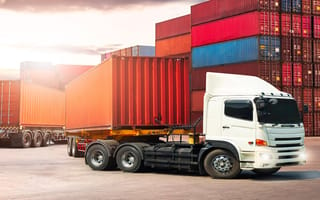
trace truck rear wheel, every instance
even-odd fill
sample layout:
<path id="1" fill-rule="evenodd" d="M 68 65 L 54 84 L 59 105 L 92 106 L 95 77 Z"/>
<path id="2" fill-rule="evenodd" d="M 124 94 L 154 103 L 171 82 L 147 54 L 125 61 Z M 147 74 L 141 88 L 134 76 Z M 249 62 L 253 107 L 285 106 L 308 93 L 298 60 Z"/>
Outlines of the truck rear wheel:
<path id="1" fill-rule="evenodd" d="M 255 169 L 252 171 L 259 175 L 264 176 L 271 175 L 279 171 L 281 169 L 279 168 L 272 168 L 268 169 Z"/>
<path id="2" fill-rule="evenodd" d="M 208 154 L 205 158 L 204 163 L 204 167 L 206 172 L 213 178 L 220 178 L 227 179 L 234 178 L 238 176 L 240 172 L 240 167 L 239 163 L 235 157 L 229 152 L 224 150 L 219 149 L 209 152 Z"/>
<path id="3" fill-rule="evenodd" d="M 43 138 L 41 146 L 43 146 L 44 147 L 49 145 L 51 138 L 51 133 L 49 132 L 45 132 Z"/>
<path id="4" fill-rule="evenodd" d="M 79 157 L 83 156 L 82 153 L 83 152 L 78 151 L 77 143 L 77 139 L 78 138 L 74 137 L 73 136 L 71 149 L 72 151 L 72 156 L 75 157 Z"/>
<path id="5" fill-rule="evenodd" d="M 123 146 L 118 152 L 116 156 L 116 161 L 118 166 L 122 171 L 129 172 L 135 172 L 139 171 L 142 166 L 142 159 L 139 153 L 134 147 L 128 146 Z"/>
<path id="6" fill-rule="evenodd" d="M 38 131 L 34 132 L 34 133 L 32 141 L 32 146 L 35 147 L 40 147 L 42 143 L 42 135 L 40 131 Z"/>
<path id="7" fill-rule="evenodd" d="M 87 150 L 85 158 L 86 159 L 86 163 L 94 170 L 105 170 L 110 168 L 114 165 L 113 161 L 114 162 L 108 153 L 108 152 L 104 146 L 100 144 L 94 144 Z"/>
<path id="8" fill-rule="evenodd" d="M 31 132 L 27 131 L 23 131 L 22 134 L 21 143 L 23 148 L 29 148 L 31 146 L 32 142 L 32 137 Z"/>

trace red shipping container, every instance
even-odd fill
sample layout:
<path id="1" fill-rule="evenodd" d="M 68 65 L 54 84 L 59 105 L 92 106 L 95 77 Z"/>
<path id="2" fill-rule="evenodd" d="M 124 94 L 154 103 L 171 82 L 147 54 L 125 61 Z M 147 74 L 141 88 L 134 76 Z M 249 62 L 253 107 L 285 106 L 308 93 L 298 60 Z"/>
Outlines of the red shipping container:
<path id="1" fill-rule="evenodd" d="M 320 16 L 314 16 L 314 28 L 313 26 L 314 30 L 313 30 L 314 32 L 314 38 L 315 38 L 319 39 L 320 37 Z"/>
<path id="2" fill-rule="evenodd" d="M 280 9 L 280 0 L 259 0 L 261 1 L 253 0 L 241 0 L 243 1 L 235 0 L 211 0 L 195 5 L 191 6 L 191 22 L 193 26 L 211 21 L 237 15 L 248 12 L 252 11 L 263 10 L 273 11 L 278 12 Z"/>
<path id="3" fill-rule="evenodd" d="M 193 124 L 200 118 L 202 119 L 203 117 L 203 113 L 202 111 L 200 112 L 191 112 L 191 124 Z M 196 132 L 199 133 L 203 133 L 203 120 L 200 120 L 200 122 L 199 122 L 197 127 L 196 128 Z"/>
<path id="4" fill-rule="evenodd" d="M 283 86 L 281 90 L 282 91 L 292 95 L 293 93 L 293 89 L 294 88 L 290 87 Z"/>
<path id="5" fill-rule="evenodd" d="M 306 63 L 312 63 L 312 39 L 303 39 L 302 44 L 302 61 Z"/>
<path id="6" fill-rule="evenodd" d="M 66 88 L 66 129 L 105 128 L 114 129 L 121 128 L 148 127 L 174 125 L 182 125 L 189 124 L 190 120 L 190 103 L 189 80 L 189 60 L 181 58 L 177 59 L 171 58 L 141 57 L 119 57 L 113 56 L 112 58 L 103 63 L 69 83 Z"/>
<path id="7" fill-rule="evenodd" d="M 59 90 L 21 81 L 0 81 L 0 127 L 14 127 L 18 126 L 37 127 L 63 127 L 65 122 L 65 97 L 64 92 Z"/>
<path id="8" fill-rule="evenodd" d="M 195 26 L 192 27 L 192 47 L 202 46 L 204 45 L 226 41 L 231 40 L 247 37 L 261 34 L 262 35 L 280 35 L 279 28 L 280 24 L 279 19 L 279 14 L 272 12 L 258 12 L 256 11 L 223 19 Z"/>
<path id="9" fill-rule="evenodd" d="M 191 53 L 191 35 L 189 34 L 185 34 L 187 35 L 181 35 L 176 37 L 172 37 L 167 39 L 157 40 L 156 43 L 156 56 L 161 57 L 167 56 L 171 56 L 189 53 Z"/>
<path id="10" fill-rule="evenodd" d="M 287 86 L 291 87 L 292 85 L 292 63 L 283 63 L 282 66 L 282 86 Z"/>
<path id="11" fill-rule="evenodd" d="M 156 40 L 158 40 L 181 35 L 186 34 L 191 32 L 191 15 L 187 15 L 179 17 L 162 22 L 156 23 Z"/>
<path id="12" fill-rule="evenodd" d="M 315 64 L 314 67 L 314 71 L 313 69 L 314 73 L 314 86 L 316 87 L 320 87 L 320 64 Z"/>
<path id="13" fill-rule="evenodd" d="M 299 111 L 302 112 L 303 110 L 303 92 L 301 87 L 293 87 L 292 94 L 296 101 L 298 106 Z"/>
<path id="14" fill-rule="evenodd" d="M 311 28 L 312 30 L 311 26 L 312 28 L 311 21 L 311 16 L 302 16 L 302 37 L 306 38 L 310 38 L 312 37 L 312 33 Z"/>
<path id="15" fill-rule="evenodd" d="M 257 76 L 269 82 L 275 86 L 279 88 L 281 87 L 281 65 L 276 62 L 249 62 L 247 63 L 242 63 L 226 65 L 209 67 L 199 68 L 193 68 L 191 77 L 192 79 L 192 90 L 205 90 L 206 72 L 217 72 L 224 73 L 237 74 Z"/>
<path id="16" fill-rule="evenodd" d="M 191 94 L 191 111 L 194 112 L 201 111 L 202 113 L 203 109 L 203 101 L 205 92 L 204 90 L 200 90 L 198 91 L 192 91 Z"/>
<path id="17" fill-rule="evenodd" d="M 307 105 L 308 106 L 308 110 L 309 112 L 313 112 L 313 93 L 312 88 L 304 88 L 303 91 L 303 105 Z"/>
<path id="18" fill-rule="evenodd" d="M 297 37 L 301 37 L 301 17 L 300 15 L 292 14 L 281 14 L 281 25 L 282 29 L 281 34 L 284 36 L 290 36 Z"/>
<path id="19" fill-rule="evenodd" d="M 309 87 L 313 87 L 313 68 L 312 64 L 303 64 L 302 67 L 302 80 L 303 86 Z"/>
<path id="20" fill-rule="evenodd" d="M 313 114 L 312 112 L 310 113 L 305 113 L 303 116 L 303 120 L 305 132 L 305 136 L 312 136 L 314 135 L 313 128 Z"/>
<path id="21" fill-rule="evenodd" d="M 320 111 L 320 88 L 314 88 L 314 111 Z"/>
<path id="22" fill-rule="evenodd" d="M 320 113 L 314 113 L 314 132 L 313 136 L 320 136 Z"/>
<path id="23" fill-rule="evenodd" d="M 287 61 L 292 62 L 292 61 L 297 62 L 301 62 L 303 56 L 302 55 L 302 42 L 301 38 L 297 38 L 283 37 L 281 40 L 281 44 L 282 52 L 281 57 L 283 61 Z"/>
<path id="24" fill-rule="evenodd" d="M 294 63 L 293 66 L 293 82 L 294 86 L 302 86 L 302 64 L 300 63 Z"/>
<path id="25" fill-rule="evenodd" d="M 311 4 L 311 0 L 302 0 L 302 13 L 305 14 L 311 14 L 312 12 Z"/>
<path id="26" fill-rule="evenodd" d="M 312 13 L 315 15 L 320 15 L 320 0 L 312 0 L 312 5 L 313 5 L 312 9 Z"/>

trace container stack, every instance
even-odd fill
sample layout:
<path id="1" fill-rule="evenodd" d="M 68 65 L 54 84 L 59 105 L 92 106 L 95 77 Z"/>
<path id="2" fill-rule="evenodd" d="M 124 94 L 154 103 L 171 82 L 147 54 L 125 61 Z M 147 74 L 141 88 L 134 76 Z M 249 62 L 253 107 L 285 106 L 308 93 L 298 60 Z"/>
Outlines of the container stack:
<path id="1" fill-rule="evenodd" d="M 155 48 L 156 47 L 152 46 L 137 45 L 135 46 L 129 47 L 121 49 L 114 51 L 101 54 L 101 63 L 110 58 L 114 55 L 117 56 L 148 56 L 150 57 L 155 56 Z"/>
<path id="2" fill-rule="evenodd" d="M 173 19 L 157 23 L 156 26 L 156 56 L 160 57 L 167 56 L 176 57 L 174 56 L 179 56 L 183 57 L 190 56 L 191 50 L 191 15 L 187 15 L 179 17 Z"/>
<path id="3" fill-rule="evenodd" d="M 278 88 L 294 95 L 296 99 L 304 121 L 307 136 L 313 136 L 320 135 L 320 92 L 319 87 L 320 71 L 320 0 L 226 0 L 222 1 L 212 0 L 195 5 L 191 7 L 191 36 L 192 56 L 191 99 L 192 117 L 196 118 L 202 115 L 202 100 L 205 89 L 205 72 L 218 72 L 251 75 L 257 76 L 269 82 Z M 303 106 L 308 104 L 308 113 L 303 113 Z"/>

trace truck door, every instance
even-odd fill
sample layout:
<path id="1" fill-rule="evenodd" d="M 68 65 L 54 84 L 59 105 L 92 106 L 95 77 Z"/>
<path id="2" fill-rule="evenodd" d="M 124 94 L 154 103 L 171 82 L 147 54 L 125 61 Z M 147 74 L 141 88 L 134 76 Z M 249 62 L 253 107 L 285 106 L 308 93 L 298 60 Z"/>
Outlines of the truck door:
<path id="1" fill-rule="evenodd" d="M 229 140 L 233 141 L 233 143 L 237 144 L 241 151 L 254 151 L 254 145 L 255 138 L 256 124 L 254 119 L 253 108 L 253 104 L 251 100 L 247 99 L 224 99 L 224 110 L 222 113 L 222 126 L 221 137 Z"/>

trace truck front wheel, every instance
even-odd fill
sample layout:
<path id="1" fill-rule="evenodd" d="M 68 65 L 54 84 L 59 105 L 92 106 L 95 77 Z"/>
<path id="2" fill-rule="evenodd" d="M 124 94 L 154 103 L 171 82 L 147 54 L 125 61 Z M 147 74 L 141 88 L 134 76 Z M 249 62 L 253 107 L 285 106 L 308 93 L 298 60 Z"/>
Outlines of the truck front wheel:
<path id="1" fill-rule="evenodd" d="M 208 153 L 204 160 L 204 167 L 206 172 L 213 178 L 218 178 L 229 179 L 234 178 L 238 176 L 240 172 L 240 167 L 239 163 L 235 157 L 229 152 L 224 150 L 218 149 Z"/>
<path id="2" fill-rule="evenodd" d="M 109 157 L 108 152 L 105 147 L 99 144 L 94 144 L 96 145 L 92 145 L 88 150 L 85 157 L 86 161 L 87 164 L 94 170 L 103 170 L 111 168 L 112 164 L 113 166 L 113 161 L 111 157 Z"/>
<path id="3" fill-rule="evenodd" d="M 138 151 L 133 147 L 129 146 L 124 146 L 126 147 L 122 147 L 118 152 L 116 156 L 116 161 L 118 166 L 122 171 L 129 172 L 137 172 L 142 166 L 142 159 Z"/>

